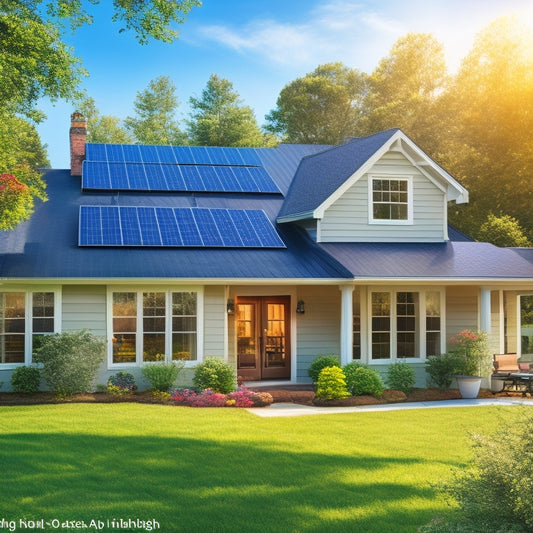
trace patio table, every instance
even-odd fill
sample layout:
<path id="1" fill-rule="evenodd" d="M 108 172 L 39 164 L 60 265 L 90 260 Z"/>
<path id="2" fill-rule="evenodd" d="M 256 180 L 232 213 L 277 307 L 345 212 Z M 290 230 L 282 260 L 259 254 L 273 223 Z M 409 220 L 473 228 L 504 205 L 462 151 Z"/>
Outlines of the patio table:
<path id="1" fill-rule="evenodd" d="M 532 395 L 532 386 L 533 374 L 531 373 L 517 372 L 519 373 L 511 373 L 509 377 L 505 380 L 504 389 L 508 391 L 512 390 L 522 392 L 524 397 L 528 391 Z"/>

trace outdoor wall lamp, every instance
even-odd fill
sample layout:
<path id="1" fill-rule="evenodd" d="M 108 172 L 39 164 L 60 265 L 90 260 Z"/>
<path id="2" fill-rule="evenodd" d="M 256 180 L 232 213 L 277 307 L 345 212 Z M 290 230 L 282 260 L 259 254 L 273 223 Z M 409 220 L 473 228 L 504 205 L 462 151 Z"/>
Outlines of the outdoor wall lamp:
<path id="1" fill-rule="evenodd" d="M 228 299 L 227 302 L 227 313 L 229 314 L 233 314 L 235 311 L 235 303 L 233 299 Z"/>
<path id="2" fill-rule="evenodd" d="M 299 314 L 304 314 L 305 312 L 305 303 L 303 300 L 299 300 L 297 303 L 296 312 Z"/>

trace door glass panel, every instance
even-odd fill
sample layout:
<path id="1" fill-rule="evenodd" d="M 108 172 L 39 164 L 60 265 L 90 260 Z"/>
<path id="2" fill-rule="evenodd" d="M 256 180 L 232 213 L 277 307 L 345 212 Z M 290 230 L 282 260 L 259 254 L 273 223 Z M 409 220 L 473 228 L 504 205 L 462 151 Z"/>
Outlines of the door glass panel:
<path id="1" fill-rule="evenodd" d="M 520 297 L 521 321 L 521 361 L 533 361 L 533 295 L 526 295 Z"/>
<path id="2" fill-rule="evenodd" d="M 277 367 L 283 367 L 286 363 L 285 338 L 285 304 L 275 304 L 269 303 L 267 306 L 267 326 L 265 334 L 265 359 L 264 363 L 266 368 Z"/>
<path id="3" fill-rule="evenodd" d="M 249 368 L 256 368 L 256 352 L 257 348 L 256 343 L 256 305 L 253 303 L 241 303 L 237 305 L 236 321 L 237 333 L 237 367 L 240 369 Z"/>

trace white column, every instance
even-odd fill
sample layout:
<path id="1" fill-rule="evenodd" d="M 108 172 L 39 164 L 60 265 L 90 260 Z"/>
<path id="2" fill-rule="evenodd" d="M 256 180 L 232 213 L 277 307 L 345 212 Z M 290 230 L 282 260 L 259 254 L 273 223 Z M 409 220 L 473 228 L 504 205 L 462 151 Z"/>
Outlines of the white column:
<path id="1" fill-rule="evenodd" d="M 354 287 L 351 285 L 344 285 L 339 287 L 342 293 L 341 302 L 341 314 L 340 337 L 340 348 L 341 364 L 344 365 L 351 361 L 352 357 L 353 320 L 353 293 Z"/>
<path id="2" fill-rule="evenodd" d="M 482 286 L 480 294 L 480 329 L 487 332 L 489 335 L 491 332 L 491 290 Z"/>

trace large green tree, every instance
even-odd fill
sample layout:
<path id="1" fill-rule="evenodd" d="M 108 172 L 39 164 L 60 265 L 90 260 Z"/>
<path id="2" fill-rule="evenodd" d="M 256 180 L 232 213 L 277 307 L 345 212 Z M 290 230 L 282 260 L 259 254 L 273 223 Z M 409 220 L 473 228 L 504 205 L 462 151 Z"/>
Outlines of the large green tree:
<path id="1" fill-rule="evenodd" d="M 367 90 L 366 75 L 356 70 L 348 68 L 341 63 L 332 63 L 319 66 L 312 72 L 287 84 L 281 91 L 274 109 L 265 117 L 267 121 L 266 130 L 279 136 L 283 141 L 292 143 L 335 144 L 341 143 L 348 136 L 353 136 L 356 132 L 356 126 L 360 116 L 362 103 Z"/>
<path id="2" fill-rule="evenodd" d="M 189 101 L 192 111 L 190 115 L 191 119 L 187 121 L 189 136 L 192 144 L 208 146 L 238 146 L 242 147 L 249 146 L 256 147 L 265 145 L 265 136 L 257 124 L 253 110 L 249 106 L 243 105 L 238 93 L 234 91 L 232 83 L 226 79 L 212 73 L 200 98 L 191 97 Z"/>
<path id="3" fill-rule="evenodd" d="M 363 134 L 370 134 L 391 128 L 399 127 L 412 138 L 423 146 L 425 150 L 432 151 L 436 148 L 437 139 L 442 133 L 437 126 L 439 119 L 439 97 L 447 86 L 447 72 L 442 44 L 429 34 L 417 33 L 410 33 L 396 41 L 387 57 L 383 58 L 368 79 L 368 89 L 363 105 L 363 115 L 358 124 L 358 133 Z"/>
<path id="4" fill-rule="evenodd" d="M 498 217 L 506 215 L 514 218 L 525 231 L 530 241 L 533 241 L 533 145 L 529 134 L 533 129 L 533 33 L 516 18 L 503 18 L 495 21 L 479 34 L 470 53 L 466 56 L 452 85 L 442 98 L 442 106 L 448 111 L 441 122 L 442 138 L 439 155 L 447 169 L 470 190 L 470 204 L 458 207 L 452 211 L 452 221 L 463 230 L 477 236 L 479 229 L 487 220 L 487 214 L 492 213 Z"/>
<path id="5" fill-rule="evenodd" d="M 147 88 L 139 92 L 134 103 L 135 116 L 126 118 L 124 122 L 126 128 L 140 144 L 167 144 L 174 145 L 183 144 L 187 139 L 186 135 L 180 130 L 178 121 L 175 117 L 179 103 L 176 93 L 176 88 L 168 76 L 161 76 L 150 81 Z"/>
<path id="6" fill-rule="evenodd" d="M 87 119 L 87 141 L 94 143 L 105 143 L 126 144 L 132 142 L 132 138 L 121 124 L 121 119 L 111 115 L 101 115 L 99 111 L 96 107 L 94 99 L 90 97 L 86 97 L 81 102 L 77 104 L 77 110 Z"/>

